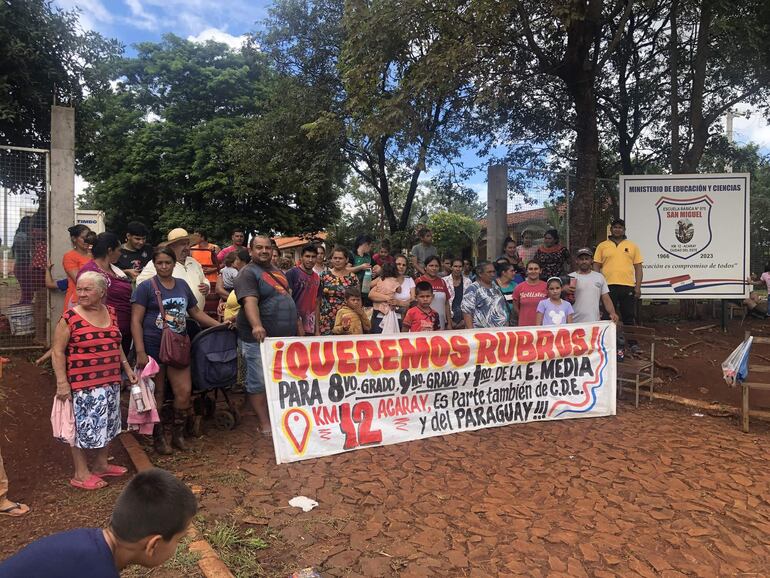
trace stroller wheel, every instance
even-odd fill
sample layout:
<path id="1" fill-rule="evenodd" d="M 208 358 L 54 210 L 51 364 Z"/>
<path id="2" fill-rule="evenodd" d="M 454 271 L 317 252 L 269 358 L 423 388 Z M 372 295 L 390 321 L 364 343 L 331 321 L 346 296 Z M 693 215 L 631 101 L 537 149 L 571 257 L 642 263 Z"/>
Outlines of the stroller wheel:
<path id="1" fill-rule="evenodd" d="M 218 410 L 214 415 L 214 419 L 216 427 L 220 430 L 231 430 L 235 427 L 236 423 L 236 418 L 230 411 L 226 410 Z"/>

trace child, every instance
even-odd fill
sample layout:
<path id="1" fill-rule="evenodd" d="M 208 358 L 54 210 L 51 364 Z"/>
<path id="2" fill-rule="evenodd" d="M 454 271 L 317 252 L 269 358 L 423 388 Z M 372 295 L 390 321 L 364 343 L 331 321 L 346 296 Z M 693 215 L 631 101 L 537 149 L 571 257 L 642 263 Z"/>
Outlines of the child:
<path id="1" fill-rule="evenodd" d="M 541 300 L 537 307 L 537 325 L 560 325 L 573 322 L 574 311 L 572 305 L 568 302 L 561 299 L 562 285 L 561 279 L 557 277 L 550 277 L 547 282 L 548 299 Z"/>
<path id="2" fill-rule="evenodd" d="M 133 564 L 151 568 L 161 565 L 175 553 L 178 543 L 187 531 L 197 511 L 196 499 L 188 487 L 168 472 L 154 468 L 137 474 L 126 486 L 117 501 L 108 527 L 103 529 L 96 528 L 78 529 L 52 535 L 34 542 L 0 564 L 0 575 L 4 578 L 24 578 L 38 576 L 49 578 L 65 578 L 84 575 L 106 578 L 118 578 L 123 569 Z"/>
<path id="3" fill-rule="evenodd" d="M 342 334 L 355 335 L 364 333 L 370 331 L 371 327 L 371 322 L 369 318 L 363 310 L 361 293 L 359 288 L 355 286 L 350 286 L 345 289 L 345 294 L 346 300 L 345 305 L 340 308 L 337 313 L 332 333 L 336 335 Z"/>
<path id="4" fill-rule="evenodd" d="M 433 300 L 433 288 L 430 282 L 426 281 L 419 281 L 415 287 L 415 298 L 418 304 L 408 310 L 403 320 L 403 324 L 404 330 L 408 332 L 431 331 L 439 330 L 439 317 L 437 312 L 430 307 Z"/>

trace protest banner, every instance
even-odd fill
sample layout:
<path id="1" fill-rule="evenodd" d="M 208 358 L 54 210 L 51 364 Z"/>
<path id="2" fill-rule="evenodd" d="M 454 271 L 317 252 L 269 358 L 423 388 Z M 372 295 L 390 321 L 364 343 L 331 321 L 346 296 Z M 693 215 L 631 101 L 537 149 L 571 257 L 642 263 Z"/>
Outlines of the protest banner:
<path id="1" fill-rule="evenodd" d="M 453 433 L 525 422 L 616 415 L 616 336 L 614 323 L 601 322 L 592 324 L 373 335 L 265 339 L 262 345 L 262 360 L 277 463 L 285 463 L 375 446 L 393 444 Z"/>
<path id="2" fill-rule="evenodd" d="M 626 222 L 628 238 L 639 246 L 643 260 L 642 296 L 647 297 L 686 299 L 707 298 L 729 299 L 746 297 L 751 289 L 745 280 L 750 274 L 749 224 L 750 175 L 740 173 L 724 174 L 674 175 L 633 175 L 620 177 L 620 215 Z"/>

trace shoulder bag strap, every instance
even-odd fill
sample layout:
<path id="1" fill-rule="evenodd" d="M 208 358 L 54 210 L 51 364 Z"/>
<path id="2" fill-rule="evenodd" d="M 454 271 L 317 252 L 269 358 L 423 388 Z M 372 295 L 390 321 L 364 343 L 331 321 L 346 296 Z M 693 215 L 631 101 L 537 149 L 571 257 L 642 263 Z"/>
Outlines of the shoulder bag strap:
<path id="1" fill-rule="evenodd" d="M 162 323 L 165 329 L 167 327 L 167 323 L 165 317 L 165 311 L 163 305 L 162 306 L 161 292 L 156 281 L 157 276 L 150 279 L 151 285 L 153 286 L 154 292 L 156 297 L 160 312 Z"/>

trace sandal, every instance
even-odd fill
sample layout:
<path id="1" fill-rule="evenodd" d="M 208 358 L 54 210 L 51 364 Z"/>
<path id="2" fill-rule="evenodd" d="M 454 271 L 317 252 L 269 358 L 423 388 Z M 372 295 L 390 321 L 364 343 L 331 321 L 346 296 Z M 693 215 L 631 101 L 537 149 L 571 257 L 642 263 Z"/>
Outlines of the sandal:
<path id="1" fill-rule="evenodd" d="M 128 469 L 126 467 L 110 464 L 104 472 L 93 472 L 93 475 L 100 478 L 111 477 L 120 477 L 125 475 L 128 473 Z"/>
<path id="2" fill-rule="evenodd" d="M 0 510 L 0 515 L 11 517 L 20 517 L 28 513 L 30 509 L 26 504 L 18 503 L 12 503 L 12 506 Z M 12 513 L 17 510 L 20 511 L 16 513 Z"/>
<path id="3" fill-rule="evenodd" d="M 80 481 L 75 479 L 74 478 L 70 480 L 70 485 L 76 488 L 85 490 L 90 491 L 101 489 L 107 486 L 107 482 L 102 479 L 98 476 L 93 473 L 88 479 L 84 481 Z"/>

